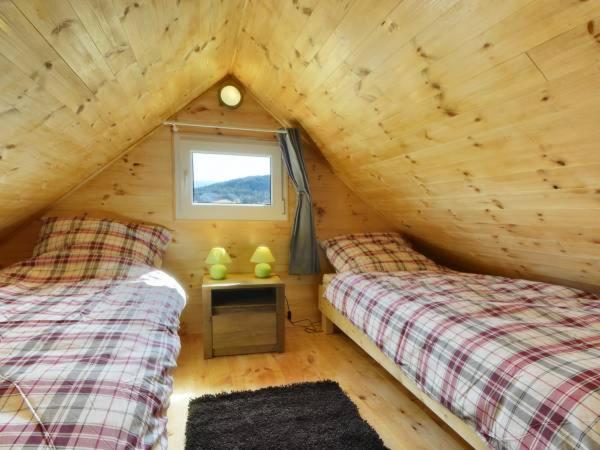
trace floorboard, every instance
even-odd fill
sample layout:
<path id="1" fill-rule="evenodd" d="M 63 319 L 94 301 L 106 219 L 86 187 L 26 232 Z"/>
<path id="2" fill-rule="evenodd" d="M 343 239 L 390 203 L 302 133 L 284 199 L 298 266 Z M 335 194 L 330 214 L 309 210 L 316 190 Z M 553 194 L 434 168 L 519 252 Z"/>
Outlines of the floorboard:
<path id="1" fill-rule="evenodd" d="M 188 400 L 204 394 L 233 390 L 254 389 L 268 386 L 323 379 L 335 379 L 358 407 L 362 417 L 372 425 L 390 449 L 440 449 L 449 450 L 470 448 L 465 442 L 436 418 L 393 378 L 348 338 L 342 334 L 326 335 L 322 333 L 310 334 L 298 328 L 286 329 L 286 352 L 281 354 L 262 354 L 224 357 L 204 360 L 202 354 L 202 341 L 199 335 L 182 336 L 182 349 L 174 375 L 174 389 L 168 414 L 169 449 L 183 449 L 185 440 L 184 436 Z"/>

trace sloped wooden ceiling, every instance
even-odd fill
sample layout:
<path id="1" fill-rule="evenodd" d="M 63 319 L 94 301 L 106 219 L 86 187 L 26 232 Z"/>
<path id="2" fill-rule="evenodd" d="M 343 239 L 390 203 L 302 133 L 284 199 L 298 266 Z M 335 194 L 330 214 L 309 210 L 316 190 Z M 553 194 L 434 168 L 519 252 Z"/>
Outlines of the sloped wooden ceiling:
<path id="1" fill-rule="evenodd" d="M 315 139 L 336 171 L 355 191 L 406 232 L 417 237 L 452 264 L 473 270 L 552 280 L 596 288 L 600 287 L 600 0 L 435 0 L 327 1 L 301 0 L 285 2 L 251 0 L 243 21 L 233 71 L 277 117 L 298 119 Z"/>
<path id="2" fill-rule="evenodd" d="M 235 31 L 239 29 L 243 1 L 115 0 L 0 0 L 0 230 L 17 223 L 55 200 L 99 169 L 229 72 L 234 51 Z"/>
<path id="3" fill-rule="evenodd" d="M 419 238 L 449 262 L 468 269 L 550 280 L 598 288 L 600 283 L 600 0 L 206 0 L 0 0 L 0 128 L 0 230 L 39 210 L 89 176 L 229 71 L 242 81 L 273 114 L 285 122 L 300 121 L 347 184 L 405 231 Z"/>

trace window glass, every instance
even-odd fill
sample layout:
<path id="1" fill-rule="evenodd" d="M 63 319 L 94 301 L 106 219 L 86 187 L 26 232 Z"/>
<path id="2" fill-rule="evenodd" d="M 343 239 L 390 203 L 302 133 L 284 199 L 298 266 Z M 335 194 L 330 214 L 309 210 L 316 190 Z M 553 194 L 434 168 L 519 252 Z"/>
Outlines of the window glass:
<path id="1" fill-rule="evenodd" d="M 192 157 L 193 185 L 193 204 L 271 205 L 272 192 L 271 183 L 271 158 L 267 156 L 252 156 L 233 154 L 220 154 L 193 152 Z"/>

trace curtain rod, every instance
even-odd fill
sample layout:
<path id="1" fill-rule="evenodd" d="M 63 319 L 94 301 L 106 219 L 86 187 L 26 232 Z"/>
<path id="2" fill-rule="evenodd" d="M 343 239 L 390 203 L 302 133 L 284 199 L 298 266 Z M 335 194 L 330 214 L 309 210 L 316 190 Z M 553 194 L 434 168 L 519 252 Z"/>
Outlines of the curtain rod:
<path id="1" fill-rule="evenodd" d="M 186 127 L 209 128 L 231 130 L 241 131 L 260 132 L 282 134 L 287 134 L 286 130 L 280 129 L 265 129 L 261 128 L 241 127 L 220 125 L 204 124 L 187 122 L 169 121 L 165 121 L 162 125 L 168 126 L 172 126 L 174 131 L 177 131 L 178 126 Z"/>

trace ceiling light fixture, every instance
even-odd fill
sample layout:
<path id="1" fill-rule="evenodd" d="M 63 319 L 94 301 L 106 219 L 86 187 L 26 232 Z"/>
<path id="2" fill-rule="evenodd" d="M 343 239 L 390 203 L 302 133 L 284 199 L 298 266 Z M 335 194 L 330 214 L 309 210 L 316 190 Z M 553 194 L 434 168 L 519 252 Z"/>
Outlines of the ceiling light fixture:
<path id="1" fill-rule="evenodd" d="M 230 83 L 225 83 L 219 90 L 219 100 L 220 104 L 229 108 L 234 109 L 240 106 L 243 98 L 242 92 L 240 88 L 234 84 Z"/>

